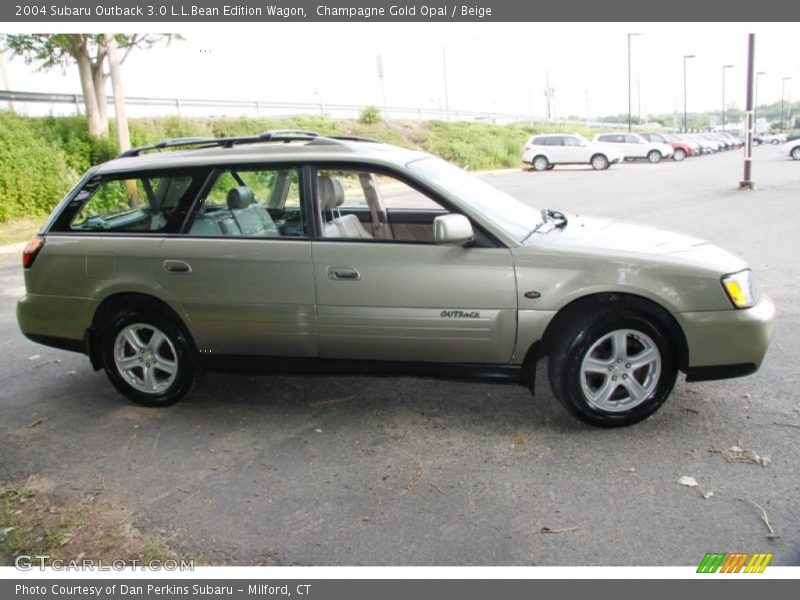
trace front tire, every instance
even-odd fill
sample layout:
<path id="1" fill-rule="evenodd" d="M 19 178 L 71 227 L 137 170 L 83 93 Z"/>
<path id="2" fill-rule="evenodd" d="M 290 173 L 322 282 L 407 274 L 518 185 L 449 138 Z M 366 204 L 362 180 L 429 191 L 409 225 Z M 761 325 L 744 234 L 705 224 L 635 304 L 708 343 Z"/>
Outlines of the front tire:
<path id="1" fill-rule="evenodd" d="M 778 139 L 774 139 L 769 142 L 773 145 L 778 145 L 780 143 Z"/>
<path id="2" fill-rule="evenodd" d="M 662 154 L 657 150 L 653 150 L 648 153 L 647 158 L 649 162 L 655 164 L 661 162 L 662 158 Z"/>
<path id="3" fill-rule="evenodd" d="M 549 165 L 549 160 L 545 157 L 540 155 L 540 156 L 535 157 L 531 164 L 535 171 L 543 171 L 547 169 Z"/>
<path id="4" fill-rule="evenodd" d="M 683 161 L 686 157 L 686 152 L 682 149 L 679 148 L 674 150 L 673 156 L 673 160 L 677 162 L 679 162 Z"/>
<path id="5" fill-rule="evenodd" d="M 794 147 L 791 152 L 790 155 L 793 160 L 800 160 L 800 145 Z"/>
<path id="6" fill-rule="evenodd" d="M 668 398 L 674 386 L 677 374 L 677 364 L 671 340 L 654 318 L 633 309 L 616 304 L 602 309 L 594 309 L 562 325 L 554 337 L 556 341 L 550 353 L 548 372 L 553 393 L 571 414 L 590 425 L 601 427 L 619 427 L 637 423 L 652 415 Z"/>
<path id="7" fill-rule="evenodd" d="M 150 407 L 160 407 L 174 404 L 189 392 L 193 386 L 196 374 L 194 354 L 187 335 L 180 326 L 158 312 L 145 309 L 119 311 L 109 319 L 102 340 L 102 355 L 105 372 L 118 391 L 135 403 Z"/>
<path id="8" fill-rule="evenodd" d="M 593 156 L 590 162 L 591 165 L 594 170 L 604 170 L 609 168 L 609 162 L 606 156 L 599 154 Z"/>

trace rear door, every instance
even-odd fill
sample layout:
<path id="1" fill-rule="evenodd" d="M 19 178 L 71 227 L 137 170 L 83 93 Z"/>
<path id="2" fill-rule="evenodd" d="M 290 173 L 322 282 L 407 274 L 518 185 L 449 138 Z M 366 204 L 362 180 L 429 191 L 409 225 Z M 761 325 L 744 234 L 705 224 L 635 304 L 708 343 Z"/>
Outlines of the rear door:
<path id="1" fill-rule="evenodd" d="M 317 356 L 315 298 L 307 211 L 301 183 L 301 169 L 290 167 L 251 167 L 219 169 L 213 175 L 181 233 L 167 238 L 159 249 L 153 268 L 159 283 L 179 300 L 189 318 L 201 353 L 216 355 Z"/>
<path id="2" fill-rule="evenodd" d="M 448 211 L 447 207 L 387 171 L 377 173 L 366 167 L 347 170 L 320 169 L 318 176 L 338 180 L 337 185 L 313 186 L 343 190 L 354 189 L 369 173 L 381 188 L 390 227 L 383 239 L 374 236 L 353 238 L 342 237 L 332 225 L 338 214 L 319 214 L 323 231 L 337 237 L 320 237 L 312 243 L 314 278 L 317 287 L 319 351 L 321 357 L 333 358 L 460 363 L 509 363 L 514 348 L 516 325 L 516 282 L 510 251 L 491 242 L 478 231 L 476 243 L 462 247 L 436 245 L 432 240 L 433 218 Z M 319 198 L 318 203 L 328 207 L 336 202 Z"/>
<path id="3" fill-rule="evenodd" d="M 569 158 L 564 145 L 564 136 L 551 136 L 547 138 L 547 154 L 549 162 L 555 164 L 569 162 Z"/>

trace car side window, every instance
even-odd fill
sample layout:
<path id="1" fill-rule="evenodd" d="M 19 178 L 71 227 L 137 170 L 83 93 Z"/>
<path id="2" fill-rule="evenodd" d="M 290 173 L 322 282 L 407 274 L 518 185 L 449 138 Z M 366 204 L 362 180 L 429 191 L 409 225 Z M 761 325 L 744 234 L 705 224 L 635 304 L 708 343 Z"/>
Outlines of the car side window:
<path id="1" fill-rule="evenodd" d="M 433 219 L 448 212 L 444 207 L 429 196 L 395 177 L 377 172 L 322 169 L 317 173 L 317 202 L 322 225 L 322 237 L 333 239 L 346 239 L 433 242 Z"/>
<path id="2" fill-rule="evenodd" d="M 549 138 L 549 140 L 548 145 L 553 146 L 563 146 L 564 144 L 564 138 L 561 136 L 554 136 Z"/>
<path id="3" fill-rule="evenodd" d="M 245 167 L 225 169 L 218 173 L 199 205 L 186 232 L 188 235 L 210 237 L 289 238 L 308 238 L 308 227 L 300 185 L 301 177 L 298 169 L 259 168 Z"/>
<path id="4" fill-rule="evenodd" d="M 632 135 L 626 135 L 625 137 L 625 141 L 626 143 L 630 143 L 637 144 L 642 143 L 642 141 L 639 137 Z"/>
<path id="5" fill-rule="evenodd" d="M 613 136 L 609 135 L 601 135 L 596 139 L 601 142 L 610 142 L 614 141 Z"/>
<path id="6" fill-rule="evenodd" d="M 539 145 L 537 146 L 545 145 L 546 143 L 547 138 L 541 137 L 537 137 L 532 139 L 531 144 L 534 145 Z"/>
<path id="7" fill-rule="evenodd" d="M 70 203 L 60 222 L 55 224 L 54 231 L 86 232 L 121 232 L 166 233 L 177 230 L 203 178 L 197 174 L 181 173 L 134 177 L 108 177 L 98 178 L 88 183 Z"/>
<path id="8" fill-rule="evenodd" d="M 567 146 L 580 146 L 581 142 L 576 138 L 569 136 L 563 138 L 564 140 L 564 145 Z"/>

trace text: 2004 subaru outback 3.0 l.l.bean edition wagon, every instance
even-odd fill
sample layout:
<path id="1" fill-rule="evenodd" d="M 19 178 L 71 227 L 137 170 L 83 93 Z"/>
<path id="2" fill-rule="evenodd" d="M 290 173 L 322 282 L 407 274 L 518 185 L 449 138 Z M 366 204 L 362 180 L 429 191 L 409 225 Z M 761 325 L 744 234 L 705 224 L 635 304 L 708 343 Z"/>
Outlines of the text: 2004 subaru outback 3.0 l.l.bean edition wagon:
<path id="1" fill-rule="evenodd" d="M 324 137 L 304 132 L 269 132 L 248 138 L 173 140 L 131 152 L 91 169 L 58 206 L 24 253 L 26 294 L 18 303 L 18 321 L 26 336 L 41 343 L 86 353 L 96 369 L 103 368 L 117 389 L 133 401 L 147 405 L 167 405 L 189 392 L 199 369 L 232 368 L 370 373 L 391 372 L 515 379 L 532 385 L 536 360 L 547 354 L 553 394 L 577 417 L 596 426 L 626 425 L 642 420 L 658 409 L 672 390 L 679 369 L 695 380 L 742 376 L 756 371 L 763 359 L 771 334 L 775 308 L 742 260 L 706 242 L 659 230 L 532 209 L 434 156 L 363 140 Z"/>

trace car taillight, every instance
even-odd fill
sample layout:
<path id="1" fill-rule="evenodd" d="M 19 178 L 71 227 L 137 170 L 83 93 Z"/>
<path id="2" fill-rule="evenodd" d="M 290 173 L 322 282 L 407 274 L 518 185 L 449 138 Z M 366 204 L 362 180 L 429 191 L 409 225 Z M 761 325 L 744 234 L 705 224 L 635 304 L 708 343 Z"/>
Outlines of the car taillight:
<path id="1" fill-rule="evenodd" d="M 22 260 L 23 268 L 28 269 L 32 266 L 36 258 L 44 245 L 45 240 L 44 237 L 37 235 L 30 240 L 23 251 Z"/>
<path id="2" fill-rule="evenodd" d="M 530 150 L 530 146 L 526 145 L 524 148 L 524 151 L 528 151 Z"/>

